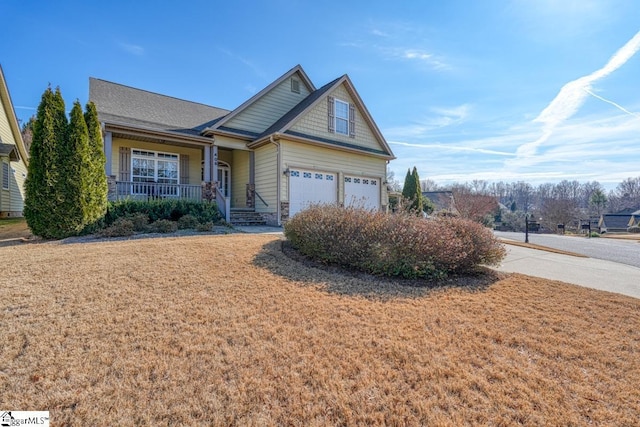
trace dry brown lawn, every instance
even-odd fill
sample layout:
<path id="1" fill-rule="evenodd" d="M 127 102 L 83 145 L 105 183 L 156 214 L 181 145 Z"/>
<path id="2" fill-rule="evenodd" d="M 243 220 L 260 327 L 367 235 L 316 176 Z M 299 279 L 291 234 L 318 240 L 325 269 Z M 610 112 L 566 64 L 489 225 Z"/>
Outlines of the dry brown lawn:
<path id="1" fill-rule="evenodd" d="M 28 243 L 0 248 L 2 264 L 0 311 L 0 410 L 50 410 L 53 425 L 282 425 L 305 426 L 344 425 L 419 425 L 442 426 L 487 425 L 632 426 L 640 419 L 640 300 L 516 274 L 480 286 L 432 288 L 411 286 L 305 265 L 283 254 L 278 236 L 233 234 L 222 236 L 175 237 L 79 243 Z"/>

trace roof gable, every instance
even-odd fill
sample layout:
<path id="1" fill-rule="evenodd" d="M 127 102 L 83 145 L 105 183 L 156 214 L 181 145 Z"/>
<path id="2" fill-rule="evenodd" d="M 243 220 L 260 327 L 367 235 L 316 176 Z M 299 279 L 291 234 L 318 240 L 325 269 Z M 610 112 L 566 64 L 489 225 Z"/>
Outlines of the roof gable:
<path id="1" fill-rule="evenodd" d="M 100 121 L 142 127 L 156 130 L 174 132 L 200 136 L 201 131 L 229 113 L 229 110 L 219 108 L 155 93 L 95 78 L 89 78 L 89 100 L 95 103 Z"/>
<path id="2" fill-rule="evenodd" d="M 0 138 L 3 145 L 11 145 L 15 146 L 16 150 L 12 150 L 5 146 L 6 155 L 10 157 L 12 161 L 23 159 L 24 163 L 28 164 L 28 154 L 22 136 L 11 98 L 1 65 L 0 66 L 0 100 L 1 108 L 4 113 L 2 118 L 0 120 L 4 120 L 6 118 L 10 131 L 10 135 L 5 135 L 5 138 Z"/>
<path id="3" fill-rule="evenodd" d="M 307 98 L 297 105 L 261 134 L 255 142 L 275 133 L 287 134 L 319 141 L 353 148 L 394 158 L 392 151 L 374 121 L 347 74 L 336 79 L 310 94 Z M 327 96 L 333 96 L 353 104 L 356 110 L 356 138 L 327 132 Z"/>
<path id="4" fill-rule="evenodd" d="M 204 131 L 207 132 L 218 129 L 233 132 L 244 133 L 249 132 L 256 136 L 263 132 L 316 89 L 300 65 L 297 65 L 291 69 L 235 109 L 228 115 Z M 298 92 L 294 91 L 292 80 L 296 80 L 298 84 Z"/>

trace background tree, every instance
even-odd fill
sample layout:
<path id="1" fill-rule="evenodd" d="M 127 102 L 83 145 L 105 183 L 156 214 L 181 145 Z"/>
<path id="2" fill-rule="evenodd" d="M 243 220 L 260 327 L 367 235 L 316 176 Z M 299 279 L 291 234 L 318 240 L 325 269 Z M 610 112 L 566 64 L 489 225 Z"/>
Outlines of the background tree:
<path id="1" fill-rule="evenodd" d="M 33 128 L 36 118 L 35 116 L 31 116 L 29 120 L 23 124 L 21 128 L 21 132 L 25 148 L 29 153 L 30 148 L 33 138 Z"/>
<path id="2" fill-rule="evenodd" d="M 33 137 L 30 149 L 30 158 L 25 186 L 25 198 L 24 215 L 28 225 L 33 234 L 46 238 L 54 238 L 62 235 L 61 229 L 64 221 L 64 213 L 59 209 L 61 198 L 57 191 L 60 172 L 58 165 L 57 149 L 66 137 L 67 123 L 64 101 L 58 87 L 54 93 L 49 86 L 43 93 L 33 125 Z"/>
<path id="3" fill-rule="evenodd" d="M 607 202 L 607 198 L 604 192 L 600 189 L 597 189 L 592 192 L 589 201 L 590 206 L 594 208 L 596 212 L 598 217 L 600 217 L 605 206 Z"/>
<path id="4" fill-rule="evenodd" d="M 492 226 L 495 215 L 499 212 L 499 206 L 495 197 L 483 193 L 488 192 L 488 188 L 480 188 L 473 186 L 458 185 L 452 188 L 456 207 L 461 217 L 477 222 L 481 223 L 486 226 Z"/>
<path id="5" fill-rule="evenodd" d="M 88 131 L 88 145 L 90 162 L 88 166 L 86 193 L 85 196 L 86 214 L 85 221 L 88 225 L 92 225 L 101 219 L 106 212 L 107 204 L 107 194 L 108 190 L 105 169 L 106 157 L 104 153 L 101 127 L 96 108 L 93 102 L 89 102 L 85 108 L 84 120 Z"/>

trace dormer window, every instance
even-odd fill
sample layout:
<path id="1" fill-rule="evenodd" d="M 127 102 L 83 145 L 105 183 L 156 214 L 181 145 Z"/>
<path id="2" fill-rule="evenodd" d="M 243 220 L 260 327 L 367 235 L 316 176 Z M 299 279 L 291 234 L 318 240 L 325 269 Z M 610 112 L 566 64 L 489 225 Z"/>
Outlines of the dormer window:
<path id="1" fill-rule="evenodd" d="M 328 100 L 328 128 L 329 132 L 338 134 L 347 135 L 352 138 L 355 138 L 355 108 L 353 104 L 337 99 L 329 95 Z"/>

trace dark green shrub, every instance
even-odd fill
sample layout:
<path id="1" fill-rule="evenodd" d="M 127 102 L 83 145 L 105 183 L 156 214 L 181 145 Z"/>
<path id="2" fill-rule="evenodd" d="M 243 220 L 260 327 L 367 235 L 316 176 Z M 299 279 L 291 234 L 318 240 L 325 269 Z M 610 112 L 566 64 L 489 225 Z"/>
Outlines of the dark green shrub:
<path id="1" fill-rule="evenodd" d="M 165 219 L 160 219 L 150 224 L 148 228 L 149 232 L 164 233 L 171 233 L 177 231 L 178 227 L 177 222 Z"/>
<path id="2" fill-rule="evenodd" d="M 631 227 L 630 227 L 626 230 L 630 233 L 640 233 L 640 226 L 633 226 Z"/>
<path id="3" fill-rule="evenodd" d="M 390 215 L 380 212 L 372 212 L 356 208 L 342 208 L 334 206 L 313 206 L 293 217 L 285 226 L 285 235 L 294 247 L 307 256 L 326 263 L 338 264 L 373 274 L 411 278 L 442 278 L 449 274 L 469 272 L 481 265 L 496 265 L 505 257 L 505 250 L 490 230 L 473 221 L 455 218 L 440 218 L 428 220 L 409 214 Z"/>
<path id="4" fill-rule="evenodd" d="M 181 229 L 196 229 L 199 224 L 200 224 L 198 220 L 195 216 L 190 214 L 186 214 L 181 217 L 178 221 L 178 228 Z"/>
<path id="5" fill-rule="evenodd" d="M 143 232 L 148 229 L 149 219 L 148 215 L 144 213 L 134 213 L 127 216 L 123 218 L 130 220 L 133 225 L 134 231 L 139 232 Z"/>
<path id="6" fill-rule="evenodd" d="M 99 236 L 106 237 L 119 237 L 130 236 L 134 234 L 134 223 L 129 219 L 124 218 L 120 218 L 115 221 L 109 226 L 101 230 L 97 233 Z"/>
<path id="7" fill-rule="evenodd" d="M 216 223 L 221 222 L 221 215 L 215 203 L 191 201 L 176 199 L 164 199 L 145 201 L 129 199 L 109 203 L 105 217 L 105 223 L 109 225 L 118 218 L 137 213 L 142 213 L 146 214 L 151 222 L 153 222 L 163 219 L 177 221 L 184 215 L 192 215 L 201 223 L 211 222 Z"/>
<path id="8" fill-rule="evenodd" d="M 196 225 L 196 230 L 199 232 L 208 232 L 212 231 L 213 227 L 214 224 L 212 222 L 208 222 L 206 223 L 198 223 L 197 227 Z"/>

